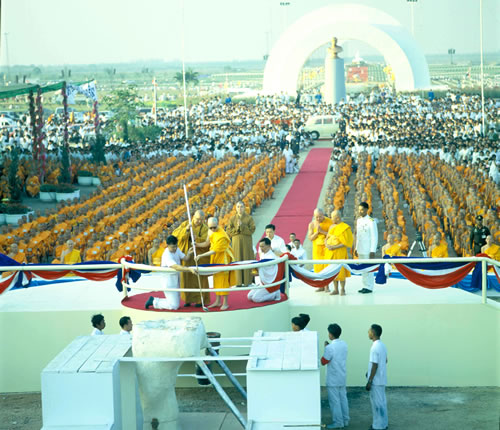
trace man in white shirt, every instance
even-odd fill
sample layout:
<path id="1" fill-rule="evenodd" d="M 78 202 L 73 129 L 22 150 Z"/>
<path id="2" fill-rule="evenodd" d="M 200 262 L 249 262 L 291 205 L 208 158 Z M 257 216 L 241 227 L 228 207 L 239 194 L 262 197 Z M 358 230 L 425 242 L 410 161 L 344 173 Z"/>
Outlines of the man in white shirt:
<path id="1" fill-rule="evenodd" d="M 271 242 L 271 247 L 273 252 L 278 256 L 282 255 L 283 253 L 287 252 L 285 241 L 282 238 L 275 234 L 275 225 L 270 224 L 265 227 L 265 235 Z M 259 259 L 263 259 L 260 247 L 259 246 L 258 251 Z"/>
<path id="2" fill-rule="evenodd" d="M 250 290 L 247 296 L 248 300 L 258 303 L 275 300 L 275 301 L 279 301 L 281 297 L 280 285 L 273 286 L 275 287 Z M 278 271 L 278 264 L 258 268 L 258 271 L 261 285 L 266 285 L 275 282 Z M 260 253 L 261 259 L 267 259 L 274 260 L 278 258 L 271 248 L 271 240 L 266 237 L 260 240 L 259 243 Z"/>
<path id="3" fill-rule="evenodd" d="M 119 323 L 119 324 L 121 328 L 120 334 L 123 335 L 128 335 L 130 338 L 132 334 L 131 332 L 133 327 L 132 319 L 128 316 L 124 316 L 120 318 Z"/>
<path id="4" fill-rule="evenodd" d="M 293 242 L 293 245 L 291 249 L 291 254 L 298 260 L 306 260 L 307 258 L 306 252 L 302 245 L 301 244 L 300 240 L 296 238 Z M 304 265 L 299 265 L 302 266 Z"/>
<path id="5" fill-rule="evenodd" d="M 92 316 L 91 321 L 92 325 L 94 328 L 91 334 L 92 336 L 97 335 L 102 335 L 104 334 L 102 330 L 104 329 L 106 325 L 104 317 L 102 314 L 97 314 Z"/>
<path id="6" fill-rule="evenodd" d="M 374 219 L 368 215 L 369 204 L 365 202 L 361 202 L 358 209 L 359 217 L 357 220 L 353 252 L 354 255 L 361 259 L 370 259 L 375 257 L 378 241 L 378 235 L 376 223 Z M 364 294 L 373 292 L 374 282 L 374 275 L 371 271 L 362 275 L 363 288 L 357 292 Z"/>
<path id="7" fill-rule="evenodd" d="M 187 261 L 191 258 L 192 251 L 190 250 L 186 256 L 178 247 L 178 238 L 172 235 L 167 238 L 167 249 L 163 252 L 161 260 L 161 267 L 168 267 L 176 270 L 176 273 L 165 273 L 163 280 L 163 287 L 179 289 L 180 287 L 180 277 L 178 272 L 190 272 L 196 275 L 197 273 L 196 269 L 191 267 L 186 267 L 181 265 L 181 260 Z M 156 309 L 162 309 L 175 310 L 179 308 L 180 302 L 180 292 L 174 291 L 164 291 L 165 298 L 156 298 L 151 295 L 145 305 L 146 310 L 147 309 L 152 306 Z"/>
<path id="8" fill-rule="evenodd" d="M 321 362 L 322 365 L 327 365 L 326 383 L 328 395 L 328 399 L 331 411 L 333 422 L 326 427 L 330 429 L 347 427 L 350 419 L 348 403 L 346 393 L 346 362 L 348 351 L 347 345 L 344 341 L 339 339 L 342 331 L 338 324 L 330 324 L 328 327 L 328 335 L 331 342 L 325 341 L 325 350 Z"/>
<path id="9" fill-rule="evenodd" d="M 376 324 L 372 324 L 368 332 L 369 339 L 373 341 L 370 351 L 368 370 L 367 375 L 368 379 L 365 390 L 370 391 L 370 400 L 372 411 L 372 424 L 371 428 L 375 430 L 383 429 L 387 429 L 388 425 L 388 417 L 387 404 L 385 392 L 385 387 L 387 384 L 387 374 L 386 370 L 387 360 L 387 349 L 380 339 L 382 332 L 382 327 Z"/>

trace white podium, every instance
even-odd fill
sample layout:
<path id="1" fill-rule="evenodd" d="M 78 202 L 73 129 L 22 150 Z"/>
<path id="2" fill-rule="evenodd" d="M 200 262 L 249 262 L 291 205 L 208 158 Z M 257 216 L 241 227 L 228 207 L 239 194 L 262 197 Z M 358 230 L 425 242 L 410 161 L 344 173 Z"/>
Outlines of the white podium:
<path id="1" fill-rule="evenodd" d="M 126 335 L 104 335 L 100 336 L 79 336 L 54 358 L 42 372 L 41 377 L 43 423 L 42 430 L 63 429 L 95 430 L 114 429 L 121 429 L 121 408 L 119 368 L 117 361 L 120 357 L 131 356 L 131 338 Z M 138 419 L 142 426 L 142 415 L 138 401 L 136 406 Z"/>
<path id="2" fill-rule="evenodd" d="M 248 430 L 273 430 L 282 429 L 284 425 L 292 425 L 294 429 L 310 429 L 321 424 L 321 407 L 320 376 L 318 352 L 318 341 L 317 332 L 306 331 L 296 332 L 267 332 L 257 331 L 253 337 L 267 337 L 280 338 L 280 340 L 253 341 L 250 354 L 260 358 L 251 358 L 247 363 Z"/>

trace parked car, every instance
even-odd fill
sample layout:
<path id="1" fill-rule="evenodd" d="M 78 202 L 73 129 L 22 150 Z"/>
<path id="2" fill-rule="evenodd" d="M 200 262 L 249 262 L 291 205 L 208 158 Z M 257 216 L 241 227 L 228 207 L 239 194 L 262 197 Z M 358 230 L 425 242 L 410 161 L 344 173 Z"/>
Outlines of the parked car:
<path id="1" fill-rule="evenodd" d="M 64 107 L 57 107 L 55 110 L 55 115 L 58 116 L 62 116 L 64 112 Z M 70 107 L 68 107 L 67 110 L 68 110 L 68 114 L 72 112 L 75 112 L 75 109 Z"/>
<path id="2" fill-rule="evenodd" d="M 10 127 L 14 127 L 16 126 L 16 122 L 9 118 L 5 117 L 0 117 L 0 128 Z"/>
<path id="3" fill-rule="evenodd" d="M 316 140 L 319 138 L 331 138 L 333 134 L 337 133 L 339 126 L 337 122 L 335 121 L 335 117 L 331 115 L 316 115 L 309 118 L 306 122 L 304 127 L 304 131 L 309 133 L 312 139 Z"/>

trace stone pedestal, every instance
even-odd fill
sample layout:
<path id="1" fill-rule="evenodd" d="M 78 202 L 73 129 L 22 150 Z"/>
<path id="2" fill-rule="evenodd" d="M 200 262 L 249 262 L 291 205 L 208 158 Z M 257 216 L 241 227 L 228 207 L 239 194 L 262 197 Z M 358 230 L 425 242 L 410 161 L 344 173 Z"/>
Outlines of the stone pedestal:
<path id="1" fill-rule="evenodd" d="M 325 60 L 325 69 L 324 99 L 327 104 L 336 104 L 342 99 L 346 100 L 346 92 L 344 68 L 344 60 L 341 58 L 332 58 L 328 54 Z"/>
<path id="2" fill-rule="evenodd" d="M 190 357 L 200 355 L 200 350 L 207 347 L 208 343 L 203 322 L 198 316 L 191 318 L 180 318 L 169 320 L 145 321 L 134 325 L 134 333 L 132 345 L 134 357 Z M 138 362 L 137 367 L 137 373 L 144 420 L 143 429 L 150 429 L 152 420 L 157 418 L 160 430 L 180 430 L 178 419 L 178 406 L 174 389 L 177 374 L 182 362 L 160 362 L 144 363 Z"/>

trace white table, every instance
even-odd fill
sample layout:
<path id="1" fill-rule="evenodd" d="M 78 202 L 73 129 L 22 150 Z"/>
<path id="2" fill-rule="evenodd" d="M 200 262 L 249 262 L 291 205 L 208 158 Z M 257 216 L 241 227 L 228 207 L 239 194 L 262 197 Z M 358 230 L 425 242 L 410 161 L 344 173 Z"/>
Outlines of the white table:
<path id="1" fill-rule="evenodd" d="M 264 358 L 253 358 L 248 361 L 247 368 L 248 422 L 247 429 L 260 430 L 283 429 L 283 425 L 293 425 L 294 430 L 305 429 L 309 430 L 321 424 L 321 409 L 320 376 L 318 350 L 318 339 L 317 332 L 308 331 L 292 332 L 267 332 L 257 331 L 253 337 L 267 337 L 280 338 L 280 340 L 253 340 L 250 355 Z"/>
<path id="2" fill-rule="evenodd" d="M 120 357 L 131 356 L 131 338 L 127 335 L 103 335 L 99 336 L 79 336 L 72 342 L 51 361 L 42 372 L 41 377 L 43 425 L 42 430 L 65 429 L 77 428 L 81 430 L 121 429 L 121 405 L 119 381 L 119 367 L 116 362 Z M 138 416 L 143 420 L 139 410 Z M 141 408 L 137 403 L 136 408 Z"/>

